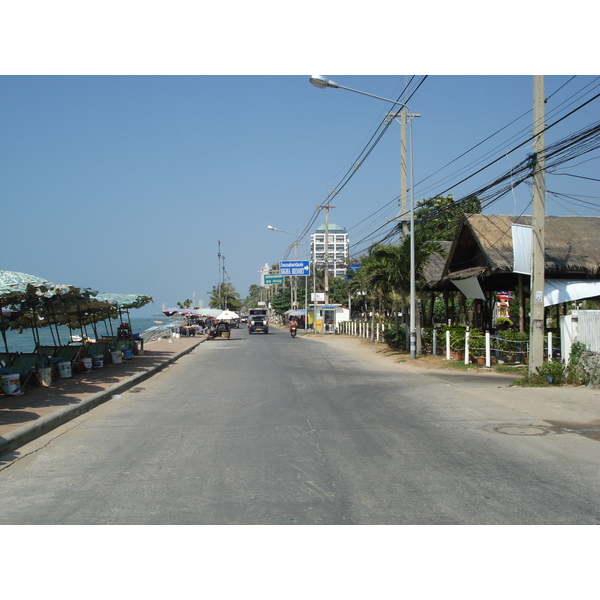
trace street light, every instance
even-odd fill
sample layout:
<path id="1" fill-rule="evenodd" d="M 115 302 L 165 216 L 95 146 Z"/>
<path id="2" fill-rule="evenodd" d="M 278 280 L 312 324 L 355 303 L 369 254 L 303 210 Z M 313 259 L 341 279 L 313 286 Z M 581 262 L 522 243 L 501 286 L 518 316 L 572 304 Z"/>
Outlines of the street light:
<path id="1" fill-rule="evenodd" d="M 416 359 L 416 278 L 415 274 L 414 209 L 414 184 L 412 176 L 412 126 L 411 128 L 411 182 L 410 186 L 411 190 L 410 230 L 410 359 Z M 320 75 L 312 75 L 309 80 L 311 84 L 320 89 L 331 88 L 335 88 L 343 89 L 388 102 L 403 107 L 403 111 L 410 113 L 410 109 L 406 104 L 351 88 L 343 86 Z"/>
<path id="2" fill-rule="evenodd" d="M 282 230 L 272 226 L 268 225 L 267 227 L 269 230 L 282 232 L 288 234 L 295 236 L 297 238 L 295 242 L 289 245 L 294 247 L 294 259 L 297 260 L 298 248 L 299 243 L 298 239 L 302 237 L 302 235 L 297 233 L 293 233 L 288 231 Z M 292 302 L 292 307 L 297 306 L 298 302 L 297 297 L 297 280 L 294 275 L 292 282 L 293 284 L 292 289 L 293 293 Z"/>

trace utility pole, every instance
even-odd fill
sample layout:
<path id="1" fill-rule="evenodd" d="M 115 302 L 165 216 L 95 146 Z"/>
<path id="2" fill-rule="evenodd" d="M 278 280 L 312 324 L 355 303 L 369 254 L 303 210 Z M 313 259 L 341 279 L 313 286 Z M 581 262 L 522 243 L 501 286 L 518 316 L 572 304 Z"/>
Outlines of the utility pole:
<path id="1" fill-rule="evenodd" d="M 408 233 L 408 224 L 406 220 L 406 216 L 408 208 L 407 197 L 407 173 L 406 150 L 406 135 L 407 113 L 406 109 L 403 109 L 400 114 L 401 118 L 401 205 L 402 225 L 403 239 L 405 239 Z"/>
<path id="2" fill-rule="evenodd" d="M 297 280 L 297 276 L 292 276 L 291 285 L 291 291 L 292 309 L 297 311 L 298 307 L 298 303 Z M 294 248 L 294 260 L 297 261 L 298 259 L 298 246 L 299 244 L 298 239 L 299 236 L 296 230 L 296 240 L 293 244 Z"/>
<path id="3" fill-rule="evenodd" d="M 327 205 L 316 207 L 319 209 L 325 209 L 325 242 L 324 246 L 325 254 L 325 262 L 324 285 L 324 304 L 329 304 L 329 276 L 328 272 L 329 262 L 329 233 L 328 220 L 329 210 L 336 207 L 329 204 L 325 204 Z"/>
<path id="4" fill-rule="evenodd" d="M 325 211 L 325 263 L 324 292 L 324 305 L 329 305 L 329 279 L 328 275 L 329 255 L 329 241 L 328 218 L 330 206 L 326 204 Z"/>
<path id="5" fill-rule="evenodd" d="M 221 254 L 220 247 L 221 249 L 221 244 L 220 240 L 216 240 L 218 241 L 218 274 L 217 297 L 217 305 L 219 309 L 221 306 Z"/>
<path id="6" fill-rule="evenodd" d="M 329 228 L 328 221 L 329 209 L 336 208 L 328 203 L 325 205 L 316 207 L 319 209 L 325 209 L 325 229 L 324 242 L 325 260 L 324 283 L 324 306 L 329 304 L 329 275 L 328 271 L 329 267 Z M 322 324 L 322 333 L 325 334 L 325 312 L 323 309 Z M 314 313 L 315 333 L 316 331 L 316 294 L 315 292 Z M 316 241 L 315 243 L 315 250 L 314 254 L 315 258 L 315 267 L 314 271 L 316 271 Z M 328 202 L 329 200 L 329 192 L 328 194 Z"/>
<path id="7" fill-rule="evenodd" d="M 405 106 L 400 113 L 388 113 L 387 118 L 400 119 L 401 127 L 401 214 L 396 220 L 400 219 L 402 223 L 403 238 L 404 240 L 409 233 L 408 223 L 406 219 L 407 209 L 407 187 L 406 183 L 407 175 L 406 148 L 406 133 L 407 117 L 411 117 L 410 153 L 411 177 L 410 242 L 410 263 L 411 267 L 410 280 L 410 359 L 416 359 L 417 342 L 416 299 L 415 247 L 414 206 L 414 184 L 413 167 L 412 144 L 412 118 L 422 116 L 419 114 L 408 114 L 408 107 Z"/>
<path id="8" fill-rule="evenodd" d="M 545 274 L 545 241 L 544 237 L 545 207 L 545 147 L 544 136 L 545 120 L 544 97 L 544 76 L 533 76 L 533 83 L 534 100 L 533 105 L 533 126 L 534 144 L 533 167 L 532 222 L 532 273 L 530 291 L 530 361 L 529 370 L 530 374 L 535 373 L 536 368 L 542 365 L 544 361 L 544 296 Z M 551 347 L 548 354 L 551 356 Z"/>
<path id="9" fill-rule="evenodd" d="M 222 308 L 222 310 L 226 310 L 227 308 L 226 296 L 225 287 L 225 279 L 226 275 L 225 262 L 225 257 L 226 256 L 222 255 L 222 261 L 223 281 L 221 297 L 221 298 L 223 306 L 220 305 L 219 308 Z"/>

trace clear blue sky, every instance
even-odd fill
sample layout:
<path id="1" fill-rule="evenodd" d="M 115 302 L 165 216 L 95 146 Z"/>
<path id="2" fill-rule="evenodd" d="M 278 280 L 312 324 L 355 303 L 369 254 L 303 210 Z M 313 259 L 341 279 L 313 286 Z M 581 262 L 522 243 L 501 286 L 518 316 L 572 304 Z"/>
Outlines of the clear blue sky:
<path id="1" fill-rule="evenodd" d="M 318 62 L 307 52 L 306 73 L 295 72 L 302 58 L 295 54 L 290 75 L 257 73 L 286 73 L 272 63 L 248 60 L 237 70 L 230 63 L 203 71 L 226 74 L 174 75 L 197 71 L 150 62 L 126 62 L 134 53 L 112 56 L 103 69 L 100 62 L 71 62 L 79 49 L 73 46 L 57 63 L 44 62 L 44 50 L 0 76 L 0 192 L 4 215 L 1 242 L 2 267 L 105 292 L 151 294 L 156 304 L 137 313 L 144 316 L 191 297 L 208 300 L 208 291 L 219 281 L 218 240 L 231 283 L 244 298 L 250 285 L 259 282 L 258 270 L 285 257 L 294 236 L 267 230 L 267 224 L 290 232 L 301 231 L 311 222 L 315 210 L 343 180 L 390 108 L 390 104 L 341 89 L 320 90 L 309 84 L 310 68 L 337 64 L 335 60 Z M 356 75 L 322 72 L 338 84 L 396 100 L 409 81 L 409 108 L 420 115 L 413 124 L 415 201 L 440 193 L 453 193 L 456 199 L 481 187 L 523 160 L 532 149 L 529 143 L 462 184 L 457 183 L 524 141 L 531 134 L 532 80 L 531 75 L 415 75 Z M 329 220 L 349 230 L 352 251 L 356 253 L 390 229 L 385 220 L 396 216 L 399 191 L 399 124 L 394 122 L 334 200 Z M 546 179 L 548 190 L 585 196 L 586 204 L 548 199 L 548 214 L 598 214 L 598 182 L 568 176 L 564 173 L 598 178 L 598 151 L 567 164 Z M 546 77 L 547 123 L 551 123 L 599 92 L 600 81 L 593 76 L 554 75 Z M 596 100 L 545 134 L 547 145 L 598 120 L 600 103 Z M 524 184 L 485 210 L 491 213 L 530 213 L 531 189 Z M 450 65 L 429 59 L 430 72 L 446 73 Z M 99 75 L 94 73 L 119 73 L 122 57 L 127 75 Z M 299 259 L 308 256 L 305 242 L 299 247 Z M 356 67 L 369 73 L 365 56 Z M 324 222 L 320 214 L 310 231 Z"/>

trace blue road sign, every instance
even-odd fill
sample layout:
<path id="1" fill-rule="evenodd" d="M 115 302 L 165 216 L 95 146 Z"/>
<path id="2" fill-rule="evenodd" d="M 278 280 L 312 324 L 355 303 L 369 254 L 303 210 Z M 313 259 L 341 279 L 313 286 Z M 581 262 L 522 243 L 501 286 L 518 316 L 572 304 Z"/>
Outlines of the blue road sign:
<path id="1" fill-rule="evenodd" d="M 289 276 L 306 276 L 310 275 L 310 261 L 303 261 L 295 260 L 293 261 L 280 261 L 279 266 L 279 274 Z"/>

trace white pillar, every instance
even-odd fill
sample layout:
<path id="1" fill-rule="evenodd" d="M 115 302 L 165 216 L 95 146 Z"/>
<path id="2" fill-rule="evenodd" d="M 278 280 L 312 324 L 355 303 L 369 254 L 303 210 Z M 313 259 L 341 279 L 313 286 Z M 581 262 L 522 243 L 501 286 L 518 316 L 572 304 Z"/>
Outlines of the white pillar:
<path id="1" fill-rule="evenodd" d="M 469 340 L 470 332 L 468 328 L 465 334 L 465 351 L 464 364 L 467 365 L 469 364 Z"/>

